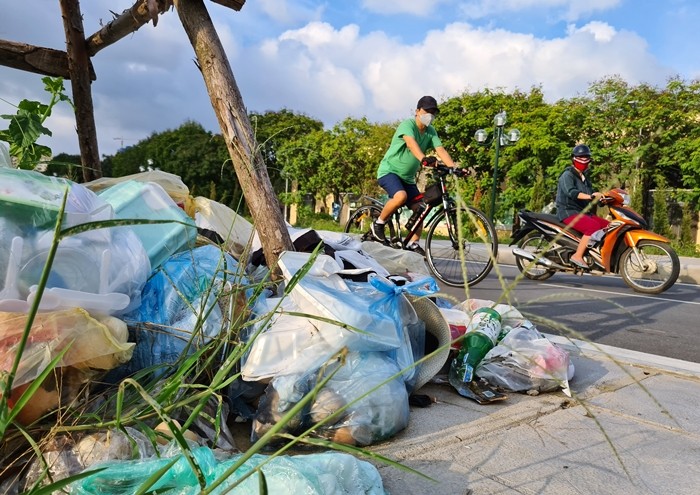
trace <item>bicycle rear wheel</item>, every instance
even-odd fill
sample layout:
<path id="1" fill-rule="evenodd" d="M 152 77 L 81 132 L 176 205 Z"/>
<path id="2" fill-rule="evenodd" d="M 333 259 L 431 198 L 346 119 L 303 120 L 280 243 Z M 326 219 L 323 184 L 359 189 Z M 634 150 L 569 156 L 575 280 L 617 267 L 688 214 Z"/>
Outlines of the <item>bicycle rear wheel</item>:
<path id="1" fill-rule="evenodd" d="M 361 236 L 363 240 L 375 240 L 370 230 L 372 222 L 378 218 L 382 210 L 379 206 L 373 205 L 364 205 L 359 208 L 351 215 L 346 224 L 344 229 L 345 233 L 356 234 Z M 387 239 L 394 239 L 396 231 L 393 220 L 388 220 L 385 232 Z"/>
<path id="2" fill-rule="evenodd" d="M 468 207 L 463 209 L 451 208 L 438 214 L 431 223 L 426 240 L 426 258 L 429 267 L 437 279 L 450 286 L 458 287 L 473 286 L 485 278 L 491 270 L 496 259 L 498 247 L 498 242 L 496 230 L 485 214 L 474 207 Z"/>

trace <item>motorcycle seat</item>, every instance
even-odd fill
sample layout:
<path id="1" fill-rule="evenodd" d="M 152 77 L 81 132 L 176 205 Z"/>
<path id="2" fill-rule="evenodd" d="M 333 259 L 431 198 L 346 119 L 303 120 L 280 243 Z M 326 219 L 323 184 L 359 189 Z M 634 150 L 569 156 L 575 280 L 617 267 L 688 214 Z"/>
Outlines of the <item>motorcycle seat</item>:
<path id="1" fill-rule="evenodd" d="M 580 236 L 584 235 L 580 231 L 573 227 L 571 227 L 560 221 L 557 216 L 551 214 L 545 213 L 534 212 L 527 210 L 522 210 L 522 213 L 531 218 L 531 219 L 543 221 L 556 225 L 562 229 L 573 233 L 575 235 Z"/>

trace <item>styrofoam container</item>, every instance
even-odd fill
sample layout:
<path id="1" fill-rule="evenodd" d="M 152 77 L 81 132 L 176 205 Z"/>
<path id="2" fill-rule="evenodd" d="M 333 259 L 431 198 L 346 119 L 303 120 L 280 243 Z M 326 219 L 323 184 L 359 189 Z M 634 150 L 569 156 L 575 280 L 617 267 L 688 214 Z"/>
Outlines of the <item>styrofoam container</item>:
<path id="1" fill-rule="evenodd" d="M 99 193 L 100 197 L 112 206 L 115 218 L 122 219 L 169 220 L 173 222 L 166 223 L 131 225 L 130 227 L 138 237 L 146 250 L 153 269 L 157 268 L 171 255 L 183 250 L 194 247 L 197 234 L 195 222 L 175 203 L 161 186 L 152 182 L 142 182 L 130 180 L 112 186 Z"/>

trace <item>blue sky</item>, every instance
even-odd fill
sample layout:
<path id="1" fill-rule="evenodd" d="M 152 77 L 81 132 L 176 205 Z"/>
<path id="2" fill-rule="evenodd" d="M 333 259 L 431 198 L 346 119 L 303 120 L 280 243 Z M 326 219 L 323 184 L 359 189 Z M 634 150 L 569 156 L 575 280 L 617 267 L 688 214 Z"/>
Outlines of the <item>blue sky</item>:
<path id="1" fill-rule="evenodd" d="M 700 59 L 695 52 L 700 44 L 700 3 L 696 0 L 448 0 L 248 0 L 239 13 L 204 0 L 219 33 L 247 109 L 260 112 L 285 108 L 315 117 L 330 126 L 349 116 L 385 123 L 410 116 L 419 96 L 432 93 L 439 101 L 470 91 L 501 88 L 508 91 L 540 86 L 550 102 L 582 94 L 591 82 L 616 74 L 632 84 L 647 83 L 663 87 L 670 77 L 679 76 L 687 81 L 700 78 Z M 218 133 L 219 129 L 201 77 L 193 62 L 194 55 L 175 11 L 162 15 L 156 28 L 149 24 L 92 58 L 98 77 L 92 87 L 100 153 L 113 154 L 122 145 L 131 145 L 155 132 L 176 128 L 189 118 Z M 59 49 L 66 48 L 58 3 L 41 0 L 0 0 L 0 38 Z M 24 98 L 46 101 L 40 76 L 0 66 L 0 113 L 14 113 L 12 106 Z M 64 104 L 46 123 L 55 135 L 42 141 L 56 152 L 79 152 L 71 109 Z M 111 19 L 110 11 L 121 12 L 132 5 L 132 0 L 91 0 L 81 2 L 85 32 L 90 35 Z"/>

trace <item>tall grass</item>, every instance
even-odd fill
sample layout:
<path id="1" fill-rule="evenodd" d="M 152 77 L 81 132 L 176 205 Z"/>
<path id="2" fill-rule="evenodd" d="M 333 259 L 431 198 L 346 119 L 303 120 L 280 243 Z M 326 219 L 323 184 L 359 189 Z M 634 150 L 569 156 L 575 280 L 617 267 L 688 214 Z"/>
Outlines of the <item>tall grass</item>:
<path id="1" fill-rule="evenodd" d="M 241 264 L 233 271 L 225 265 L 225 256 L 222 250 L 218 272 L 225 279 L 223 284 L 208 283 L 203 299 L 217 286 L 216 303 L 228 317 L 223 321 L 218 335 L 202 347 L 194 344 L 201 340 L 202 324 L 214 307 L 202 308 L 187 345 L 192 352 L 184 352 L 176 363 L 156 365 L 142 370 L 112 386 L 99 389 L 86 385 L 76 399 L 28 425 L 18 424 L 15 416 L 28 403 L 47 377 L 60 375 L 61 359 L 69 347 L 62 349 L 12 407 L 8 403 L 9 393 L 3 393 L 0 399 L 0 478 L 7 482 L 14 477 L 19 485 L 31 461 L 38 461 L 43 470 L 26 493 L 56 493 L 87 476 L 99 472 L 100 468 L 90 468 L 85 472 L 53 480 L 51 460 L 44 457 L 50 445 L 63 442 L 70 444 L 88 433 L 109 430 L 122 432 L 132 443 L 135 455 L 143 455 L 132 432 L 136 429 L 146 437 L 155 451 L 159 441 L 172 439 L 197 478 L 202 494 L 223 487 L 232 489 L 250 476 L 260 473 L 267 460 L 227 487 L 227 478 L 256 454 L 274 443 L 276 447 L 269 459 L 283 454 L 296 445 L 303 443 L 316 448 L 335 449 L 370 458 L 378 462 L 415 472 L 368 450 L 311 437 L 319 426 L 332 420 L 357 401 L 403 373 L 398 373 L 299 435 L 285 434 L 285 427 L 317 394 L 335 373 L 321 374 L 314 387 L 271 429 L 252 445 L 216 481 L 207 482 L 185 433 L 199 422 L 205 421 L 214 433 L 213 443 L 227 432 L 228 412 L 225 397 L 228 387 L 240 378 L 241 361 L 252 345 L 256 335 L 242 339 L 257 322 L 262 329 L 273 314 L 253 315 L 252 308 L 254 301 L 271 284 L 267 279 L 254 283 L 245 283 L 246 275 Z M 61 239 L 94 229 L 136 224 L 161 223 L 165 221 L 147 221 L 116 220 L 97 222 L 61 229 L 67 194 L 58 215 L 51 249 L 39 283 L 38 295 L 29 313 L 12 368 L 3 378 L 3 391 L 10 391 L 16 371 L 30 337 L 32 325 Z M 305 275 L 315 260 L 316 252 L 304 267 L 284 286 L 285 297 Z M 146 493 L 168 469 L 169 464 L 138 487 L 138 493 Z M 329 362 L 342 361 L 346 351 L 342 351 Z M 160 331 L 157 327 L 146 325 L 150 331 Z M 166 426 L 167 434 L 156 426 Z"/>
<path id="2" fill-rule="evenodd" d="M 333 375 L 322 369 L 313 388 L 281 418 L 277 424 L 244 450 L 240 458 L 215 480 L 207 480 L 185 433 L 202 421 L 215 433 L 209 442 L 226 437 L 228 428 L 226 394 L 229 387 L 241 377 L 241 363 L 257 335 L 244 339 L 256 325 L 262 329 L 274 314 L 254 315 L 252 306 L 257 296 L 270 287 L 271 282 L 265 279 L 255 283 L 244 283 L 247 275 L 241 265 L 234 269 L 226 265 L 222 250 L 219 269 L 225 283 L 208 285 L 208 292 L 217 289 L 216 302 L 227 316 L 217 337 L 202 346 L 194 345 L 201 337 L 202 324 L 213 307 L 205 308 L 200 313 L 188 343 L 192 352 L 184 353 L 176 363 L 159 365 L 143 370 L 111 387 L 96 391 L 88 385 L 75 400 L 29 425 L 21 425 L 16 420 L 17 413 L 32 397 L 46 378 L 59 374 L 60 358 L 68 349 L 61 350 L 11 409 L 8 404 L 9 391 L 23 351 L 30 337 L 31 324 L 38 311 L 39 296 L 31 308 L 12 368 L 3 378 L 3 393 L 0 399 L 1 479 L 21 478 L 30 462 L 36 460 L 43 466 L 41 474 L 26 491 L 35 494 L 59 492 L 82 478 L 99 472 L 100 467 L 90 467 L 87 471 L 61 479 L 52 479 L 50 459 L 44 459 L 47 447 L 60 439 L 77 439 L 90 432 L 110 430 L 120 431 L 131 440 L 136 455 L 139 443 L 132 433 L 135 429 L 143 434 L 155 451 L 159 441 L 172 441 L 197 478 L 201 494 L 221 489 L 230 490 L 251 476 L 259 475 L 261 493 L 267 493 L 262 462 L 232 484 L 229 478 L 258 452 L 272 450 L 269 459 L 285 454 L 302 444 L 310 448 L 342 451 L 421 476 L 427 476 L 364 448 L 336 443 L 314 435 L 317 429 L 339 417 L 347 408 L 406 371 L 402 370 L 298 435 L 287 432 L 287 426 L 315 397 Z M 136 222 L 122 220 L 93 223 L 67 229 L 60 228 L 65 206 L 65 197 L 55 228 L 52 247 L 40 280 L 38 296 L 44 291 L 55 253 L 62 238 L 92 229 L 132 224 Z M 497 303 L 511 304 L 513 291 L 523 278 L 521 273 L 509 284 L 494 259 L 494 272 L 501 283 L 502 293 Z M 147 493 L 175 462 L 175 458 L 141 484 L 136 493 Z M 284 288 L 283 297 L 287 295 L 308 272 L 319 249 Z M 627 472 L 621 457 L 600 423 L 595 420 L 618 461 Z M 595 419 L 594 409 L 574 393 L 574 399 Z M 418 366 L 452 344 L 450 343 L 424 357 L 412 366 Z M 559 326 L 561 331 L 574 338 L 586 339 L 569 328 Z M 347 352 L 341 351 L 328 362 L 343 362 Z M 526 315 L 535 323 L 543 321 L 536 315 Z M 464 296 L 470 299 L 470 288 L 466 286 Z M 167 434 L 156 426 L 165 425 Z M 162 223 L 155 221 L 141 221 L 137 223 Z M 642 383 L 638 383 L 641 388 L 651 395 Z M 458 199 L 458 207 L 465 207 Z"/>

